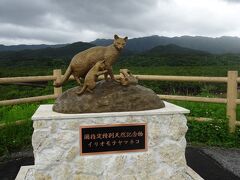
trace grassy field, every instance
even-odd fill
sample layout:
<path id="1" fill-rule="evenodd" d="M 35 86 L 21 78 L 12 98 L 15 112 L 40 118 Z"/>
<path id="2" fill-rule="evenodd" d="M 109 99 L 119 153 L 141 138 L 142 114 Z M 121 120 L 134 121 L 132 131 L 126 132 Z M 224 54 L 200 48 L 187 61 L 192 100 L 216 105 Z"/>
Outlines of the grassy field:
<path id="1" fill-rule="evenodd" d="M 188 126 L 189 128 L 186 137 L 189 144 L 209 146 L 236 147 L 240 147 L 240 130 L 238 127 L 235 134 L 228 134 L 228 125 L 226 117 L 226 105 L 222 104 L 189 102 L 183 101 L 171 101 L 171 102 L 191 110 L 189 116 L 200 117 L 208 117 L 214 120 L 207 122 L 198 122 L 190 120 L 188 122 Z M 47 100 L 42 102 L 0 107 L 0 124 L 6 123 L 6 126 L 0 128 L 0 156 L 5 155 L 31 147 L 31 136 L 33 131 L 31 117 L 40 104 L 53 103 L 53 100 Z M 139 83 L 152 89 L 159 94 L 175 94 L 200 96 L 225 97 L 226 85 L 222 84 L 196 83 L 159 82 L 148 81 L 142 81 Z M 228 70 L 240 70 L 238 66 L 233 67 L 229 66 L 214 66 L 212 67 L 133 67 L 127 67 L 135 74 L 148 74 L 171 75 L 211 76 L 226 76 Z M 13 85 L 0 85 L 0 100 L 48 94 L 52 94 L 53 92 L 52 82 L 50 82 L 44 87 L 33 87 Z M 0 68 L 0 77 L 19 76 L 42 75 L 48 75 L 52 74 L 52 68 L 33 68 L 32 71 L 26 68 L 10 69 L 12 68 Z M 67 89 L 76 85 L 76 82 L 68 82 L 63 89 Z M 240 107 L 237 107 L 237 113 L 238 119 L 240 119 Z M 15 125 L 14 121 L 20 121 L 24 122 L 19 125 Z M 123 67 L 114 67 L 116 74 L 118 69 Z"/>

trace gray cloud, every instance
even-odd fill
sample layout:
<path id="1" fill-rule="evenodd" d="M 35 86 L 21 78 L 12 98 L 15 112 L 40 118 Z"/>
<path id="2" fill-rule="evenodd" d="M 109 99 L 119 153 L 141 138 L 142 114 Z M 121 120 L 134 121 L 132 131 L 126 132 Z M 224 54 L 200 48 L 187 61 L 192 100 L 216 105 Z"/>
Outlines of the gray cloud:
<path id="1" fill-rule="evenodd" d="M 39 1 L 27 0 L 0 0 L 0 44 L 37 43 L 62 43 L 78 41 L 90 41 L 99 38 L 111 38 L 116 33 L 123 36 L 135 37 L 151 35 L 155 34 L 167 36 L 192 35 L 218 36 L 227 35 L 240 36 L 240 24 L 237 22 L 240 17 L 240 5 L 233 3 L 229 3 L 230 1 L 239 2 L 236 0 L 214 0 L 210 1 L 206 0 L 199 1 L 189 0 L 123 0 L 119 1 L 109 0 L 83 0 L 79 1 L 75 0 L 43 0 Z"/>
<path id="2" fill-rule="evenodd" d="M 240 3 L 240 0 L 223 0 L 227 2 Z"/>

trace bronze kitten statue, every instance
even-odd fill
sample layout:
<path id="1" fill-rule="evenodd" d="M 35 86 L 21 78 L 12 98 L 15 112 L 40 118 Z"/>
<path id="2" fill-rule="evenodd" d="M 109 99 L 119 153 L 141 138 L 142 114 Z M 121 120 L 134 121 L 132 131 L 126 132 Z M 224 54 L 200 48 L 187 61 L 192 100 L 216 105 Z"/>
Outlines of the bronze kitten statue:
<path id="1" fill-rule="evenodd" d="M 89 71 L 86 76 L 84 82 L 84 84 L 81 90 L 76 93 L 79 95 L 80 95 L 84 93 L 85 91 L 92 92 L 92 90 L 96 87 L 96 83 L 98 76 L 99 76 L 107 72 L 107 70 L 105 70 L 105 61 L 98 61 Z"/>

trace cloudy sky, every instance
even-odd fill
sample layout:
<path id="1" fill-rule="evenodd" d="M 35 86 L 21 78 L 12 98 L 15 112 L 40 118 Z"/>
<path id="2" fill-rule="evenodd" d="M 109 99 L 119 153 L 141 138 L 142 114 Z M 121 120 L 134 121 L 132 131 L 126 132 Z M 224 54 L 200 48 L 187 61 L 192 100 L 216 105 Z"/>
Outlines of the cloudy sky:
<path id="1" fill-rule="evenodd" d="M 78 41 L 91 41 L 97 38 L 111 38 L 115 34 L 131 37 L 130 38 L 153 35 L 171 36 L 192 35 L 197 35 L 214 37 L 225 36 L 240 36 L 240 0 L 0 0 L 0 44 L 35 44 L 44 43 L 48 44 L 67 43 Z"/>

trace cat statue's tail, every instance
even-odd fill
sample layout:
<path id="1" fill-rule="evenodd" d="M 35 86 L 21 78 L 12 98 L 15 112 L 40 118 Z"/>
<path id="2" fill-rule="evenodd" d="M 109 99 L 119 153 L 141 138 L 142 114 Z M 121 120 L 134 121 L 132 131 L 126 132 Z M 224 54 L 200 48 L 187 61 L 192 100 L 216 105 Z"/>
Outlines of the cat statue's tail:
<path id="1" fill-rule="evenodd" d="M 80 91 L 76 93 L 79 95 L 83 94 L 87 88 L 87 85 L 84 85 Z"/>
<path id="2" fill-rule="evenodd" d="M 63 77 L 60 82 L 55 82 L 54 85 L 55 87 L 59 87 L 63 85 L 63 83 L 67 81 L 69 78 L 72 72 L 71 67 L 69 66 L 66 71 Z"/>

